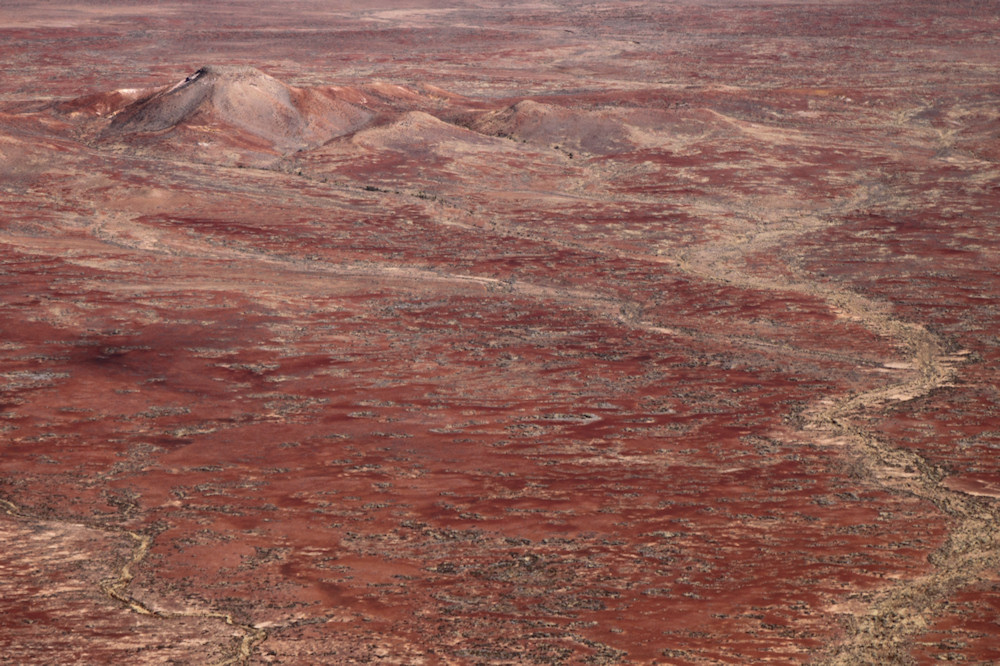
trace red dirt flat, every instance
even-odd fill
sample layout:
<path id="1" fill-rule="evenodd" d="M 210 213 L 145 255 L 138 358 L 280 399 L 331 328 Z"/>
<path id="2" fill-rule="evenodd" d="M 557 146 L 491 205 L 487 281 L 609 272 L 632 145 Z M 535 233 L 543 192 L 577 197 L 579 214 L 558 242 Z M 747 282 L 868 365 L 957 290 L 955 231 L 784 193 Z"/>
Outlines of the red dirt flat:
<path id="1" fill-rule="evenodd" d="M 0 15 L 0 419 L 0 655 L 12 663 L 802 663 L 922 663 L 945 658 L 987 663 L 999 658 L 1000 404 L 995 367 L 1000 358 L 998 32 L 990 3 L 807 2 L 423 3 L 156 3 L 4 3 Z"/>

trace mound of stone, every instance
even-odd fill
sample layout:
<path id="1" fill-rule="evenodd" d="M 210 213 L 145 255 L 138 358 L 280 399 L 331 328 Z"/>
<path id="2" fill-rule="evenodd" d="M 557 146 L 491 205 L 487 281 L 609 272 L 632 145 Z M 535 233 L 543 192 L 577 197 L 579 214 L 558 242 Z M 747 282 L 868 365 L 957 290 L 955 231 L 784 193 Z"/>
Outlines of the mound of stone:
<path id="1" fill-rule="evenodd" d="M 345 98 L 330 88 L 295 88 L 250 66 L 209 66 L 202 68 L 171 86 L 153 90 L 110 114 L 111 120 L 102 138 L 128 141 L 132 137 L 148 142 L 156 137 L 180 139 L 186 134 L 195 134 L 198 141 L 221 143 L 230 148 L 243 144 L 249 148 L 277 153 L 286 153 L 320 144 L 334 137 L 351 132 L 365 125 L 374 116 L 365 106 Z"/>
<path id="2" fill-rule="evenodd" d="M 565 108 L 557 105 L 525 100 L 503 109 L 485 114 L 472 123 L 472 129 L 485 134 L 506 137 L 538 145 L 557 146 L 573 150 L 596 154 L 604 154 L 617 151 L 629 145 L 629 128 L 622 120 L 609 113 Z"/>

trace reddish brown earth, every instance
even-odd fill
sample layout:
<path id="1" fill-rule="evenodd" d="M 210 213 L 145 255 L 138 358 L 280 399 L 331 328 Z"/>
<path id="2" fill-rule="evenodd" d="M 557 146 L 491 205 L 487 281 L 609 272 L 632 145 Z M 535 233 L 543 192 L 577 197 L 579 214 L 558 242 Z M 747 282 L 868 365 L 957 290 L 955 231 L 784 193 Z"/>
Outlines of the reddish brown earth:
<path id="1" fill-rule="evenodd" d="M 992 2 L 678 2 L 404 3 L 138 3 L 3 3 L 0 23 L 0 663 L 60 663 L 926 663 L 941 659 L 988 663 L 1000 660 L 1000 395 L 995 368 L 1000 360 L 1000 110 L 1000 22 Z"/>

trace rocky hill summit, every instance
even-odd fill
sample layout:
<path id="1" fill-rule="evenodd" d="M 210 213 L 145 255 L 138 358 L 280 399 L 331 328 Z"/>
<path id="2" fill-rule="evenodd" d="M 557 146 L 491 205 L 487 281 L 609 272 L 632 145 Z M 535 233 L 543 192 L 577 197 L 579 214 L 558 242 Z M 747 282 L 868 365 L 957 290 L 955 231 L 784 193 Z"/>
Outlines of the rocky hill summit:
<path id="1" fill-rule="evenodd" d="M 343 99 L 331 90 L 322 88 L 295 88 L 250 66 L 205 66 L 173 85 L 157 89 L 114 112 L 104 135 L 109 138 L 122 138 L 131 135 L 160 135 L 179 130 L 224 134 L 226 138 L 279 152 L 287 152 L 318 144 L 361 127 L 374 115 L 362 105 Z"/>

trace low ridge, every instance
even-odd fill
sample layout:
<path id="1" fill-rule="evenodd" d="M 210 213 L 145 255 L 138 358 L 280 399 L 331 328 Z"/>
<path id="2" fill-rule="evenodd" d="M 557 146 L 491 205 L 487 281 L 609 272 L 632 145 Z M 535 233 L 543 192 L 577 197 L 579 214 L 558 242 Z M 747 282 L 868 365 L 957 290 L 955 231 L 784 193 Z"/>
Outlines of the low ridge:
<path id="1" fill-rule="evenodd" d="M 576 150 L 597 154 L 609 153 L 629 145 L 629 130 L 624 120 L 596 111 L 582 111 L 530 100 L 523 100 L 511 106 L 483 115 L 470 126 L 476 131 L 486 134 L 508 137 L 540 145 L 558 144 Z"/>

